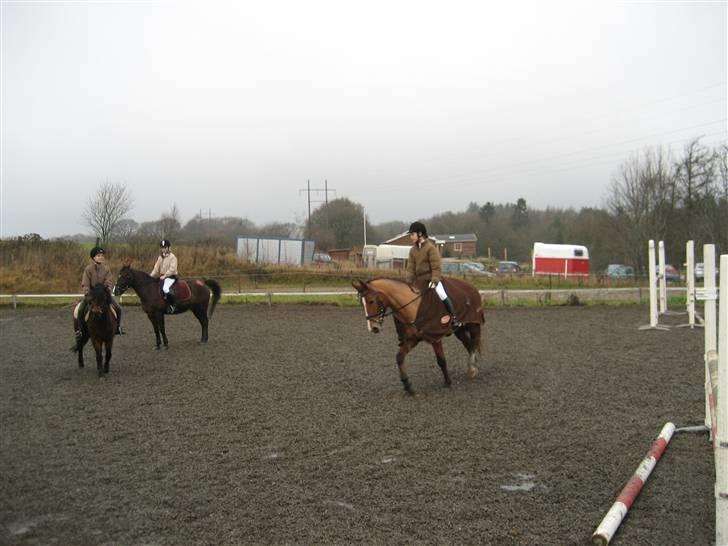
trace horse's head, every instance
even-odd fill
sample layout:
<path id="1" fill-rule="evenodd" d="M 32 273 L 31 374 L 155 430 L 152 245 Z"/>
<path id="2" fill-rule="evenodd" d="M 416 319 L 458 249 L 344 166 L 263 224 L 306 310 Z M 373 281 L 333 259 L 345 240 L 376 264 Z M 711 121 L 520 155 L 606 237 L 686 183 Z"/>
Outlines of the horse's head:
<path id="1" fill-rule="evenodd" d="M 381 330 L 386 314 L 387 304 L 380 293 L 369 286 L 366 282 L 358 280 L 353 280 L 352 285 L 357 291 L 364 308 L 367 321 L 367 327 L 370 332 L 377 333 Z"/>
<path id="2" fill-rule="evenodd" d="M 120 296 L 132 285 L 134 277 L 133 276 L 133 270 L 129 264 L 124 264 L 121 269 L 118 276 L 114 290 L 114 296 Z"/>
<path id="3" fill-rule="evenodd" d="M 108 292 L 103 284 L 97 284 L 90 290 L 88 308 L 91 314 L 98 317 L 104 314 L 109 307 L 110 303 L 110 297 Z"/>

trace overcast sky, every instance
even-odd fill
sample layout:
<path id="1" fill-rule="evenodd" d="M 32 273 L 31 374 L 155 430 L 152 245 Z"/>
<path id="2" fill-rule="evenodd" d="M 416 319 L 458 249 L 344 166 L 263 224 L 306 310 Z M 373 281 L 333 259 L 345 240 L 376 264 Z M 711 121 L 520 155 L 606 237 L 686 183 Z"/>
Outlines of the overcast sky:
<path id="1" fill-rule="evenodd" d="M 305 221 L 308 203 L 305 188 L 330 188 L 329 199 L 345 197 L 363 205 L 371 222 L 425 218 L 444 211 L 463 211 L 470 202 L 512 203 L 522 196 L 532 208 L 604 206 L 610 181 L 629 155 L 649 147 L 666 146 L 678 154 L 687 140 L 704 134 L 703 143 L 714 146 L 727 140 L 727 11 L 725 2 L 504 1 L 340 0 L 205 2 L 16 2 L 1 0 L 2 38 L 1 238 L 35 232 L 47 237 L 91 231 L 80 219 L 89 198 L 102 182 L 125 182 L 134 196 L 133 220 L 156 220 L 176 203 L 184 223 L 196 214 L 246 217 L 258 224 Z M 313 209 L 326 195 L 312 192 Z"/>

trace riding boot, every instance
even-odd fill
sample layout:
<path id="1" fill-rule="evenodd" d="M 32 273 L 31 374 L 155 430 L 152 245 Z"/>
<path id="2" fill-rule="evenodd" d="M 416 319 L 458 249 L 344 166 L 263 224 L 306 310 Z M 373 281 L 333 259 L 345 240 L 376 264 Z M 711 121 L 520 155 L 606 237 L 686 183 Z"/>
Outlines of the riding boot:
<path id="1" fill-rule="evenodd" d="M 457 318 L 455 314 L 454 308 L 451 301 L 449 297 L 442 300 L 451 318 L 451 325 L 453 330 L 457 329 L 463 325 Z"/>
<path id="2" fill-rule="evenodd" d="M 175 303 L 174 296 L 170 290 L 166 295 L 167 308 L 166 311 L 167 314 L 174 314 L 176 309 Z"/>
<path id="3" fill-rule="evenodd" d="M 85 328 L 85 316 L 87 304 L 85 297 L 81 302 L 78 308 L 78 317 L 74 316 L 73 322 L 74 324 L 74 335 L 77 340 L 81 339 Z"/>
<path id="4" fill-rule="evenodd" d="M 117 317 L 117 326 L 116 335 L 125 335 L 125 331 L 123 329 L 121 325 L 122 311 L 121 306 L 117 302 L 113 301 L 112 305 L 116 313 Z"/>
<path id="5" fill-rule="evenodd" d="M 73 321 L 74 333 L 76 340 L 80 339 L 82 336 L 80 321 L 79 319 L 74 317 Z"/>

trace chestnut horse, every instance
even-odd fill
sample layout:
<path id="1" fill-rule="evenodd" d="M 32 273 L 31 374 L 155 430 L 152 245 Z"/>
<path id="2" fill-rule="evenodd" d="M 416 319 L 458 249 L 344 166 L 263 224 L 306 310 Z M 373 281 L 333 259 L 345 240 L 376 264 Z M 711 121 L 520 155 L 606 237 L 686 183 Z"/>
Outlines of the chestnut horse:
<path id="1" fill-rule="evenodd" d="M 165 329 L 165 316 L 166 304 L 161 291 L 158 278 L 154 278 L 144 272 L 132 269 L 130 265 L 126 264 L 121 268 L 113 294 L 120 297 L 128 288 L 133 288 L 140 300 L 142 308 L 147 315 L 153 326 L 156 338 L 155 350 L 159 350 L 163 340 L 165 350 L 169 347 Z M 173 286 L 183 282 L 189 287 L 189 298 L 181 299 L 177 293 L 175 310 L 174 314 L 178 314 L 191 310 L 200 323 L 202 331 L 200 343 L 206 343 L 208 339 L 208 323 L 221 296 L 221 289 L 217 281 L 211 279 L 197 280 L 178 280 Z M 212 301 L 210 306 L 210 297 L 212 293 Z"/>
<path id="2" fill-rule="evenodd" d="M 377 278 L 367 281 L 356 280 L 351 283 L 357 291 L 365 310 L 369 332 L 379 333 L 386 316 L 393 316 L 399 340 L 399 348 L 396 358 L 401 381 L 407 394 L 415 394 L 405 369 L 405 356 L 421 341 L 426 341 L 432 345 L 439 366 L 442 372 L 445 386 L 450 387 L 451 383 L 441 338 L 454 333 L 469 353 L 467 374 L 470 379 L 479 373 L 475 363 L 481 349 L 481 327 L 484 322 L 480 293 L 469 284 L 458 279 L 443 279 L 462 326 L 453 331 L 446 309 L 433 290 L 428 288 L 421 292 L 411 285 L 400 280 L 385 278 Z"/>
<path id="3" fill-rule="evenodd" d="M 114 338 L 117 328 L 117 318 L 111 310 L 110 294 L 103 284 L 97 284 L 91 290 L 86 308 L 88 317 L 85 321 L 85 326 L 82 330 L 81 336 L 77 338 L 76 345 L 71 349 L 78 354 L 78 364 L 79 368 L 84 368 L 83 349 L 88 340 L 91 339 L 96 355 L 98 377 L 102 377 L 109 372 L 109 365 L 112 355 L 112 350 Z M 102 350 L 105 346 L 105 360 L 102 359 Z"/>

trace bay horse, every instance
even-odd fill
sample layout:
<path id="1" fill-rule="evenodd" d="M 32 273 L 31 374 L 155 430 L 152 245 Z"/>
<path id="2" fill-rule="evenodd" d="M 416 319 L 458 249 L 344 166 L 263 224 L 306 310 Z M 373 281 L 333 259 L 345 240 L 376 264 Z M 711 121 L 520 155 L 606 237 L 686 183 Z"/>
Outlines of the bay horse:
<path id="1" fill-rule="evenodd" d="M 442 338 L 453 333 L 469 352 L 467 374 L 470 379 L 479 373 L 475 363 L 481 351 L 481 329 L 484 319 L 480 294 L 472 285 L 458 279 L 444 279 L 446 290 L 452 301 L 462 326 L 454 330 L 450 324 L 450 317 L 433 289 L 427 288 L 422 291 L 401 280 L 386 278 L 377 278 L 367 281 L 355 280 L 351 283 L 357 291 L 364 308 L 369 331 L 375 333 L 380 331 L 386 316 L 393 315 L 399 342 L 399 348 L 396 358 L 400 379 L 406 393 L 412 395 L 414 391 L 405 369 L 405 356 L 422 340 L 431 344 L 443 375 L 445 387 L 451 387 L 451 382 L 442 343 Z"/>
<path id="2" fill-rule="evenodd" d="M 160 288 L 160 281 L 146 273 L 132 268 L 129 264 L 124 264 L 120 271 L 113 294 L 119 296 L 130 288 L 134 289 L 141 302 L 142 309 L 147 315 L 154 328 L 156 340 L 155 350 L 159 350 L 163 340 L 164 349 L 168 349 L 168 340 L 165 329 L 165 313 L 167 306 Z M 205 344 L 208 340 L 208 323 L 221 296 L 221 288 L 217 281 L 211 279 L 189 280 L 179 279 L 174 284 L 172 288 L 176 293 L 175 315 L 191 310 L 201 325 L 202 333 L 200 342 Z M 190 293 L 186 297 L 182 297 L 179 290 L 175 290 L 179 286 Z"/>
<path id="3" fill-rule="evenodd" d="M 78 368 L 84 368 L 83 349 L 88 340 L 91 339 L 96 355 L 98 377 L 102 377 L 109 372 L 109 366 L 112 355 L 113 342 L 117 329 L 117 318 L 112 311 L 110 294 L 103 284 L 97 284 L 91 290 L 86 308 L 87 316 L 82 333 L 72 350 L 78 353 Z M 105 348 L 105 359 L 102 358 L 102 348 Z M 78 319 L 83 320 L 84 316 Z"/>

